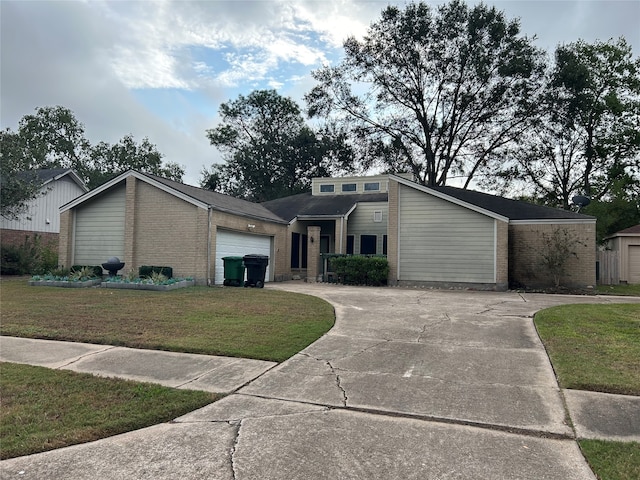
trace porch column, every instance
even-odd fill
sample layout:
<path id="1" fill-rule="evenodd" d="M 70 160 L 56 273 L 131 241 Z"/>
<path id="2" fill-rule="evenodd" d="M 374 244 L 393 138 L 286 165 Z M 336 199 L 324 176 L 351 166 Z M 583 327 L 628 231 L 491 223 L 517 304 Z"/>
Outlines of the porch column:
<path id="1" fill-rule="evenodd" d="M 125 215 L 124 252 L 124 257 L 121 261 L 125 262 L 125 271 L 135 270 L 138 267 L 135 264 L 135 238 L 136 216 L 136 193 L 137 181 L 134 176 L 128 176 L 126 179 L 126 192 Z"/>
<path id="2" fill-rule="evenodd" d="M 315 283 L 318 277 L 321 273 L 320 254 L 320 235 L 321 227 L 317 226 L 309 226 L 307 229 L 307 282 L 311 283 Z"/>

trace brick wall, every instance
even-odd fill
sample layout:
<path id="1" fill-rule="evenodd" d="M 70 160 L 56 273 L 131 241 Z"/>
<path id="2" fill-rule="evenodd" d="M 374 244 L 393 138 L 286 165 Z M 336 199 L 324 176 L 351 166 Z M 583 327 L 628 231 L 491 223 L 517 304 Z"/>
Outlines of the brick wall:
<path id="1" fill-rule="evenodd" d="M 0 234 L 1 245 L 8 245 L 19 246 L 24 244 L 27 239 L 31 242 L 33 242 L 36 236 L 39 238 L 42 246 L 47 246 L 57 250 L 59 243 L 59 234 L 50 232 L 38 232 L 23 230 L 1 229 Z"/>
<path id="2" fill-rule="evenodd" d="M 508 223 L 502 221 L 496 220 L 496 289 L 500 290 L 504 290 L 508 288 L 509 268 L 509 252 Z"/>
<path id="3" fill-rule="evenodd" d="M 527 287 L 538 288 L 551 287 L 555 284 L 553 277 L 542 265 L 541 255 L 545 247 L 543 234 L 549 236 L 557 229 L 565 229 L 578 238 L 581 244 L 576 246 L 577 257 L 572 256 L 568 259 L 566 267 L 567 274 L 561 280 L 561 286 L 583 288 L 589 286 L 595 286 L 596 281 L 595 274 L 596 251 L 595 240 L 595 223 L 587 224 L 509 224 L 509 279 L 511 287 Z"/>

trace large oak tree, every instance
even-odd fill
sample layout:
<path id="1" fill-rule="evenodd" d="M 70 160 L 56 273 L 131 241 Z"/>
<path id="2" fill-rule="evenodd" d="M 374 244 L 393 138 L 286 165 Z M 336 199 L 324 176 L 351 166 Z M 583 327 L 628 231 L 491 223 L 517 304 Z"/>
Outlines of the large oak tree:
<path id="1" fill-rule="evenodd" d="M 363 40 L 349 38 L 344 42 L 345 58 L 338 66 L 325 66 L 313 74 L 318 84 L 306 97 L 310 114 L 335 119 L 351 131 L 365 167 L 369 167 L 376 159 L 386 169 L 412 172 L 420 182 L 430 185 L 444 185 L 453 177 L 463 177 L 465 188 L 477 174 L 492 162 L 501 160 L 506 147 L 528 129 L 530 119 L 537 115 L 537 97 L 544 68 L 542 53 L 533 46 L 531 40 L 521 34 L 518 20 L 507 20 L 502 12 L 482 4 L 472 7 L 461 1 L 455 0 L 434 9 L 422 2 L 408 4 L 404 9 L 394 6 L 386 7 L 378 21 L 372 24 Z"/>

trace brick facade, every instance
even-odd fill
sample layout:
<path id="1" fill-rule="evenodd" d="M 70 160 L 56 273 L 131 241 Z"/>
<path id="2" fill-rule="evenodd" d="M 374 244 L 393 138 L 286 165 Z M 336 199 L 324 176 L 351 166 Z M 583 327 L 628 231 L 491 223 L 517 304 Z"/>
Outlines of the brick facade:
<path id="1" fill-rule="evenodd" d="M 566 267 L 567 275 L 560 279 L 561 286 L 582 288 L 596 285 L 595 275 L 596 255 L 595 243 L 596 227 L 594 223 L 562 224 L 509 224 L 509 277 L 511 287 L 525 287 L 538 288 L 554 286 L 554 280 L 548 271 L 543 267 L 541 255 L 545 248 L 544 235 L 548 236 L 558 229 L 565 229 L 573 236 L 578 239 L 580 243 L 575 245 L 576 256 L 572 256 L 568 259 Z"/>
<path id="2" fill-rule="evenodd" d="M 274 258 L 270 259 L 276 280 L 289 279 L 291 274 L 287 254 L 287 225 L 222 212 L 193 204 L 131 175 L 126 178 L 126 198 L 124 218 L 124 256 L 125 268 L 123 272 L 136 271 L 141 265 L 171 266 L 175 277 L 193 277 L 198 285 L 205 285 L 215 279 L 216 237 L 217 229 L 222 228 L 239 232 L 249 233 L 248 224 L 252 225 L 250 233 L 274 237 Z M 73 223 L 74 208 L 61 213 L 60 264 L 69 267 L 73 261 Z"/>
<path id="3" fill-rule="evenodd" d="M 58 249 L 59 239 L 59 234 L 50 232 L 37 232 L 25 230 L 2 229 L 0 233 L 1 244 L 3 245 L 19 246 L 24 244 L 27 240 L 31 242 L 37 237 L 41 243 L 42 246 L 46 246 L 53 249 Z"/>

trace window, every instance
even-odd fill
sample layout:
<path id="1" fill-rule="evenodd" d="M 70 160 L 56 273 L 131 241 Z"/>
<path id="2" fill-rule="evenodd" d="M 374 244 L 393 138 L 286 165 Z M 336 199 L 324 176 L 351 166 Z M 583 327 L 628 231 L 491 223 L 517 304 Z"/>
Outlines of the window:
<path id="1" fill-rule="evenodd" d="M 383 238 L 383 255 L 387 255 L 387 235 L 384 235 Z"/>
<path id="2" fill-rule="evenodd" d="M 324 184 L 320 185 L 320 192 L 323 193 L 333 193 L 334 191 L 334 185 L 332 184 Z"/>
<path id="3" fill-rule="evenodd" d="M 355 183 L 349 183 L 347 184 L 343 184 L 342 187 L 342 192 L 355 192 L 357 188 Z"/>
<path id="4" fill-rule="evenodd" d="M 360 235 L 360 254 L 376 254 L 377 239 L 376 235 Z"/>
<path id="5" fill-rule="evenodd" d="M 302 234 L 293 232 L 292 234 L 291 255 L 291 268 L 297 269 L 300 268 L 307 268 L 307 254 L 308 250 L 307 245 L 307 235 Z"/>
<path id="6" fill-rule="evenodd" d="M 383 212 L 381 211 L 374 211 L 373 220 L 374 222 L 378 223 L 382 222 L 383 218 Z"/>
<path id="7" fill-rule="evenodd" d="M 347 244 L 346 253 L 351 255 L 354 254 L 354 250 L 355 236 L 353 235 L 348 235 L 347 238 Z"/>
<path id="8" fill-rule="evenodd" d="M 292 233 L 291 254 L 291 268 L 300 268 L 300 233 Z"/>
<path id="9" fill-rule="evenodd" d="M 367 191 L 378 191 L 380 190 L 380 186 L 379 182 L 371 182 L 369 183 L 365 183 L 364 186 L 364 190 Z"/>

